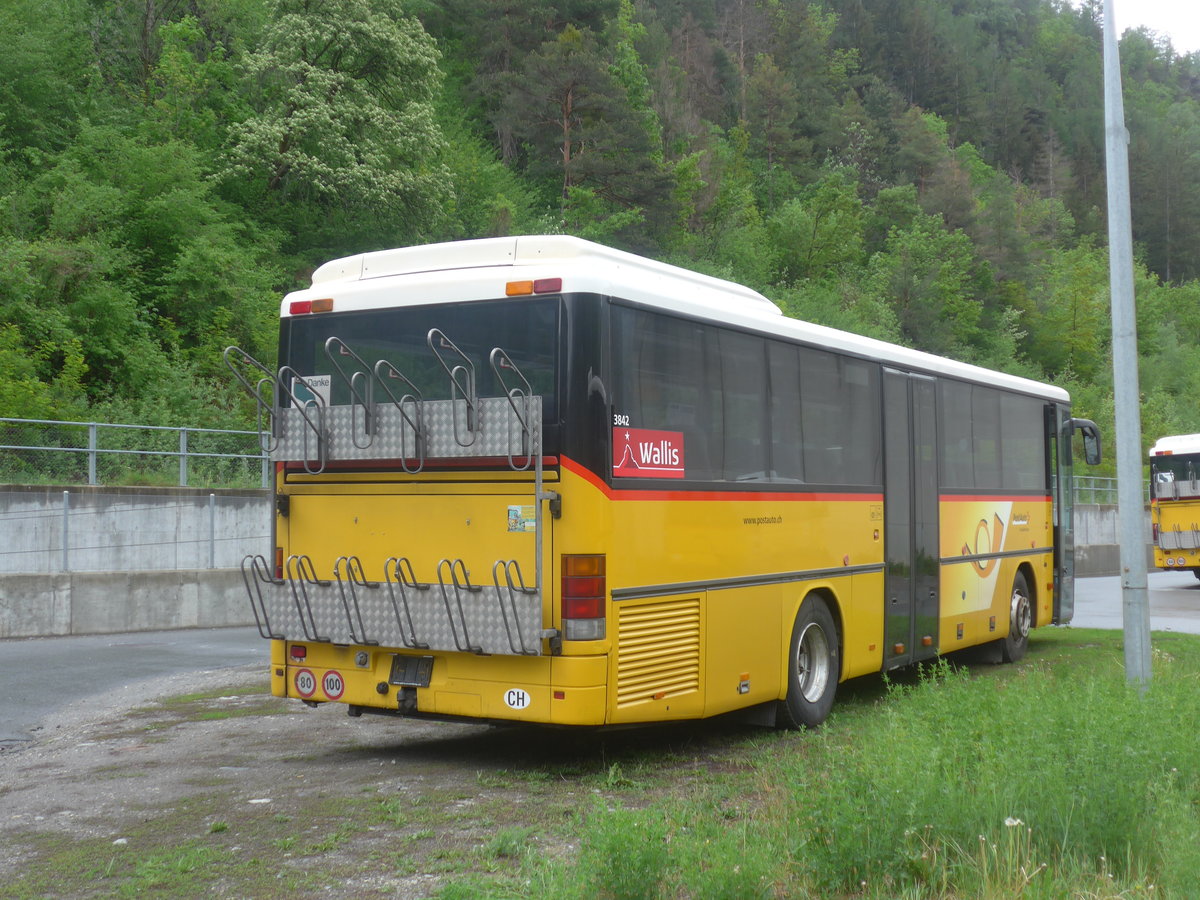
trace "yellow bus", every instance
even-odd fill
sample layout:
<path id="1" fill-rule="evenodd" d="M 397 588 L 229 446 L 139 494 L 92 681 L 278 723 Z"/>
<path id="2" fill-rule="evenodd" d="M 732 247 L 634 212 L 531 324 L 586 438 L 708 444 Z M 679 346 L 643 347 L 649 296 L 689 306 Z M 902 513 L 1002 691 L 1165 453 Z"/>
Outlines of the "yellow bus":
<path id="1" fill-rule="evenodd" d="M 522 236 L 371 252 L 327 263 L 282 303 L 278 370 L 269 370 L 232 347 L 225 357 L 259 405 L 265 444 L 275 461 L 275 558 L 247 557 L 242 571 L 260 632 L 271 641 L 272 690 L 277 696 L 346 704 L 350 714 L 586 726 L 658 722 L 738 712 L 763 725 L 814 726 L 826 719 L 840 681 L 994 641 L 1009 661 L 1024 654 L 1031 627 L 1069 621 L 1073 612 L 1071 503 L 1072 435 L 1079 428 L 1098 453 L 1094 424 L 1072 418 L 1064 390 L 785 317 L 773 302 L 745 287 L 566 236 Z"/>
<path id="2" fill-rule="evenodd" d="M 1150 450 L 1151 475 L 1150 486 L 1151 522 L 1155 567 L 1168 570 L 1189 570 L 1200 579 L 1200 434 L 1161 437 Z"/>

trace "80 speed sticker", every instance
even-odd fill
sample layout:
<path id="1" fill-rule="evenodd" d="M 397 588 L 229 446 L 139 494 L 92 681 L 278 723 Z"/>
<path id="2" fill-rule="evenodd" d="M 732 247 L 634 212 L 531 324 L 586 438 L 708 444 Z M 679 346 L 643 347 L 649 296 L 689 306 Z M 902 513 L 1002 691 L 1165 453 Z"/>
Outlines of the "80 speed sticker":
<path id="1" fill-rule="evenodd" d="M 305 668 L 297 671 L 294 677 L 294 683 L 297 693 L 304 698 L 310 698 L 315 693 L 316 687 L 316 679 L 313 673 L 309 669 Z"/>
<path id="2" fill-rule="evenodd" d="M 329 700 L 338 700 L 343 695 L 345 688 L 345 681 L 339 672 L 335 670 L 327 670 L 320 680 L 321 689 Z M 294 677 L 294 684 L 297 694 L 301 697 L 307 699 L 313 697 L 317 688 L 317 678 L 309 668 L 298 669 Z"/>

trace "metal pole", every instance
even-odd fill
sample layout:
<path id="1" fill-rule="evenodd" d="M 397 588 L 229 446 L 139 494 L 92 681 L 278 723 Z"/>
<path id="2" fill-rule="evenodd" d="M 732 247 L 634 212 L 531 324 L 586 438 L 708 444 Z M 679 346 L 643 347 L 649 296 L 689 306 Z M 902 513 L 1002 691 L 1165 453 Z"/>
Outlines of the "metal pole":
<path id="1" fill-rule="evenodd" d="M 61 533 L 62 553 L 61 570 L 65 572 L 69 571 L 69 512 L 70 508 L 69 497 L 69 491 L 62 491 L 62 528 Z"/>
<path id="2" fill-rule="evenodd" d="M 211 569 L 215 568 L 215 493 L 210 493 L 209 498 L 209 553 L 208 568 Z"/>
<path id="3" fill-rule="evenodd" d="M 97 467 L 96 463 L 98 440 L 98 427 L 96 423 L 90 423 L 88 426 L 88 481 L 89 485 L 97 485 Z"/>
<path id="4" fill-rule="evenodd" d="M 1125 127 L 1120 68 L 1112 0 L 1104 0 L 1104 68 L 1108 226 L 1118 493 L 1118 515 L 1123 604 L 1124 652 L 1127 681 L 1145 689 L 1151 680 L 1151 656 L 1142 476 L 1142 453 L 1128 163 L 1128 133 Z"/>
<path id="5" fill-rule="evenodd" d="M 186 488 L 188 480 L 188 432 L 187 428 L 181 428 L 179 438 L 179 485 Z"/>

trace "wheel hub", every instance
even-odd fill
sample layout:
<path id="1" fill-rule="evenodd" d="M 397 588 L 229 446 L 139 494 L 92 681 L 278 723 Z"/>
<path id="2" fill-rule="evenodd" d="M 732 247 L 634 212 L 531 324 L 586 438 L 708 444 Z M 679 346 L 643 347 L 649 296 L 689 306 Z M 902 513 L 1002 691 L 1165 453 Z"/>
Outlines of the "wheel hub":
<path id="1" fill-rule="evenodd" d="M 814 623 L 810 623 L 804 629 L 797 645 L 796 670 L 801 692 L 807 702 L 814 703 L 819 701 L 824 694 L 830 677 L 829 644 L 823 629 Z"/>

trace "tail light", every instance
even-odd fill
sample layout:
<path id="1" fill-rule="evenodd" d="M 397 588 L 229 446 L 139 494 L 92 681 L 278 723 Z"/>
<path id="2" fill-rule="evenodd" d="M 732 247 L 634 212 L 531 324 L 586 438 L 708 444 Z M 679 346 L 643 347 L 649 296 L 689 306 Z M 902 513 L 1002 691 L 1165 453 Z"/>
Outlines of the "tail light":
<path id="1" fill-rule="evenodd" d="M 276 545 L 274 556 L 275 578 L 282 581 L 284 574 L 284 569 L 283 548 Z"/>
<path id="2" fill-rule="evenodd" d="M 606 637 L 606 557 L 602 555 L 562 555 L 562 579 L 560 597 L 563 638 L 567 640 L 600 640 Z"/>
<path id="3" fill-rule="evenodd" d="M 1152 543 L 1157 545 L 1159 537 L 1159 527 L 1158 523 L 1152 523 Z"/>

